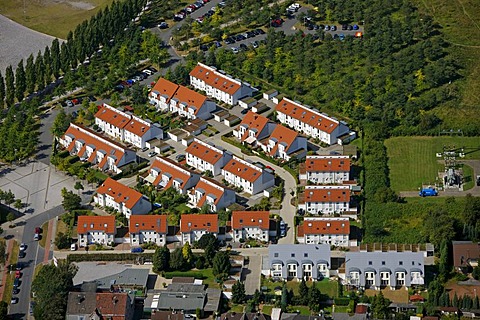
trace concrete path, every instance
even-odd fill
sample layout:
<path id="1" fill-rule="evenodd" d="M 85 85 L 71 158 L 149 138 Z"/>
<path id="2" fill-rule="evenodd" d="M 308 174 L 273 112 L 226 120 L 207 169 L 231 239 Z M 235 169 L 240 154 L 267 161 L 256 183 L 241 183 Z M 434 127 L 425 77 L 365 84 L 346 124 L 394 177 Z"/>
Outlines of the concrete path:
<path id="1" fill-rule="evenodd" d="M 47 237 L 45 243 L 45 249 L 43 261 L 45 263 L 47 263 L 49 260 L 50 249 L 52 241 L 52 236 L 55 231 L 54 226 L 54 220 L 52 219 L 53 220 L 49 220 L 48 226 Z"/>
<path id="2" fill-rule="evenodd" d="M 248 268 L 245 268 L 243 272 L 245 289 L 245 293 L 248 295 L 253 295 L 256 290 L 260 290 L 260 279 L 262 260 L 262 256 L 256 255 L 254 256 L 248 256 L 249 259 Z"/>

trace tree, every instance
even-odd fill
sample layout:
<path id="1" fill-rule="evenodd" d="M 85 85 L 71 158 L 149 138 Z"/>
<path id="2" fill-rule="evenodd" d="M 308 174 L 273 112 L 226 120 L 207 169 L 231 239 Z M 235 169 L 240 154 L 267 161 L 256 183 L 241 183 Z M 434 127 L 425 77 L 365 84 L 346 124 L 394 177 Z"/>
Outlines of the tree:
<path id="1" fill-rule="evenodd" d="M 203 235 L 202 236 L 197 242 L 197 247 L 201 249 L 205 249 L 209 246 L 212 245 L 215 250 L 218 250 L 219 245 L 218 242 L 217 237 L 211 233 L 207 233 Z"/>
<path id="2" fill-rule="evenodd" d="M 70 125 L 71 119 L 71 117 L 65 113 L 65 112 L 62 108 L 58 114 L 55 119 L 52 125 L 51 130 L 52 134 L 57 137 L 61 137 L 66 131 Z"/>
<path id="3" fill-rule="evenodd" d="M 68 235 L 61 232 L 59 232 L 55 239 L 55 245 L 56 245 L 58 249 L 65 249 L 69 248 L 71 243 L 71 239 Z"/>
<path id="4" fill-rule="evenodd" d="M 23 63 L 23 59 L 18 63 L 17 68 L 15 74 L 15 96 L 20 103 L 23 99 L 25 95 L 26 87 L 26 80 L 24 67 Z"/>
<path id="5" fill-rule="evenodd" d="M 66 211 L 70 211 L 81 208 L 81 198 L 80 196 L 75 194 L 71 191 L 67 191 L 65 187 L 64 189 L 63 187 L 62 192 L 63 199 L 62 204 L 63 206 Z"/>
<path id="6" fill-rule="evenodd" d="M 7 303 L 4 301 L 0 301 L 0 320 L 7 320 L 8 318 L 8 303 Z"/>
<path id="7" fill-rule="evenodd" d="M 309 291 L 308 296 L 308 305 L 309 307 L 312 311 L 317 312 L 320 310 L 320 306 L 321 294 L 320 290 L 313 284 Z"/>
<path id="8" fill-rule="evenodd" d="M 210 267 L 213 263 L 213 260 L 217 251 L 217 250 L 213 244 L 209 244 L 204 250 L 204 256 L 207 263 Z"/>
<path id="9" fill-rule="evenodd" d="M 0 109 L 2 109 L 4 105 L 5 93 L 5 82 L 3 77 L 0 71 Z"/>
<path id="10" fill-rule="evenodd" d="M 280 305 L 281 308 L 283 312 L 286 312 L 287 310 L 288 302 L 289 304 L 288 293 L 287 288 L 285 283 L 283 283 L 281 296 Z"/>
<path id="11" fill-rule="evenodd" d="M 12 191 L 9 188 L 8 192 L 5 192 L 4 197 L 5 204 L 6 204 L 10 207 L 11 204 L 15 201 L 15 197 Z"/>
<path id="12" fill-rule="evenodd" d="M 7 221 L 11 222 L 11 221 L 15 220 L 15 216 L 13 212 L 9 212 L 7 215 Z"/>
<path id="13" fill-rule="evenodd" d="M 84 186 L 83 185 L 80 181 L 76 181 L 75 186 L 74 184 L 74 189 L 78 191 L 79 192 L 80 190 L 84 190 Z"/>
<path id="14" fill-rule="evenodd" d="M 190 266 L 193 260 L 193 255 L 191 247 L 188 241 L 187 241 L 182 248 L 182 252 L 184 260 L 185 260 Z"/>
<path id="15" fill-rule="evenodd" d="M 12 106 L 14 102 L 15 94 L 14 75 L 13 70 L 11 65 L 9 65 L 6 70 L 5 78 L 6 92 L 5 97 L 5 101 L 8 107 Z"/>
<path id="16" fill-rule="evenodd" d="M 14 208 L 18 210 L 22 209 L 23 205 L 22 201 L 20 200 L 22 199 L 16 199 L 13 206 L 14 206 Z"/>
<path id="17" fill-rule="evenodd" d="M 448 275 L 450 271 L 449 269 L 448 262 L 449 261 L 448 256 L 448 245 L 446 241 L 442 241 L 440 249 L 439 273 L 440 279 L 443 279 L 440 281 L 445 281 L 448 279 Z"/>
<path id="18" fill-rule="evenodd" d="M 180 248 L 176 248 L 173 252 L 170 257 L 170 269 L 173 270 L 185 270 L 186 268 L 185 269 L 186 264 L 183 256 L 182 249 Z"/>
<path id="19" fill-rule="evenodd" d="M 221 280 L 225 280 L 228 276 L 231 266 L 229 253 L 226 251 L 220 251 L 215 254 L 215 256 L 213 259 L 213 274 L 217 279 Z"/>
<path id="20" fill-rule="evenodd" d="M 474 267 L 472 273 L 472 277 L 477 280 L 480 280 L 480 265 L 479 267 L 478 265 Z"/>
<path id="21" fill-rule="evenodd" d="M 373 299 L 371 308 L 372 306 L 373 315 L 375 319 L 386 319 L 388 318 L 390 313 L 389 309 L 390 301 L 384 297 L 382 292 L 378 293 Z"/>
<path id="22" fill-rule="evenodd" d="M 242 304 L 244 303 L 246 299 L 245 288 L 244 284 L 238 280 L 237 281 L 232 287 L 232 302 L 236 304 Z"/>
<path id="23" fill-rule="evenodd" d="M 67 303 L 69 290 L 73 287 L 73 278 L 77 271 L 77 267 L 72 264 L 68 264 L 60 260 L 57 268 L 53 264 L 45 265 L 42 267 L 32 283 L 32 291 L 35 292 L 36 297 L 35 299 L 36 303 L 34 309 L 34 317 L 37 319 L 64 320 L 65 318 L 66 307 Z"/>
<path id="24" fill-rule="evenodd" d="M 304 278 L 302 280 L 299 286 L 299 300 L 302 305 L 306 305 L 308 304 L 309 294 L 309 289 Z"/>
<path id="25" fill-rule="evenodd" d="M 158 273 L 164 271 L 168 270 L 168 269 L 170 262 L 170 253 L 169 249 L 165 246 L 161 246 L 163 247 L 157 247 L 153 256 L 153 270 Z"/>
<path id="26" fill-rule="evenodd" d="M 35 90 L 36 82 L 36 76 L 34 58 L 32 53 L 28 58 L 27 61 L 25 69 L 26 86 L 26 90 L 28 94 L 32 94 Z"/>

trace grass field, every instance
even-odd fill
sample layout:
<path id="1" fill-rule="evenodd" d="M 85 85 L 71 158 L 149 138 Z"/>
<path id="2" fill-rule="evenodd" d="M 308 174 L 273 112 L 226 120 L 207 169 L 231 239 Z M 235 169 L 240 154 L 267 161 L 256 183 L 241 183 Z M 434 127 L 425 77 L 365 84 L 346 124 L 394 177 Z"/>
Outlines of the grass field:
<path id="1" fill-rule="evenodd" d="M 44 223 L 41 228 L 42 228 L 42 232 L 43 231 L 41 235 L 41 239 L 39 241 L 39 245 L 43 248 L 45 248 L 46 240 L 48 236 L 48 227 L 49 223 L 48 221 Z"/>
<path id="2" fill-rule="evenodd" d="M 10 272 L 7 276 L 6 282 L 5 285 L 3 297 L 3 301 L 10 303 L 12 295 L 13 285 L 15 277 L 15 273 L 14 272 Z M 10 260 L 10 264 L 16 264 L 18 260 L 19 248 L 19 244 L 15 241 L 14 241 L 11 255 Z"/>
<path id="3" fill-rule="evenodd" d="M 406 191 L 417 190 L 424 183 L 434 183 L 439 170 L 443 170 L 443 164 L 437 161 L 443 158 L 436 158 L 436 153 L 442 153 L 444 145 L 453 146 L 457 148 L 465 147 L 465 159 L 480 159 L 480 142 L 478 138 L 472 137 L 395 137 L 385 141 L 388 157 L 388 164 L 390 172 L 390 180 L 391 186 L 394 191 Z"/>
<path id="4" fill-rule="evenodd" d="M 113 0 L 92 0 L 78 1 L 74 0 L 70 1 L 64 0 L 59 1 L 45 0 L 34 1 L 10 0 L 3 0 L 0 9 L 0 13 L 17 22 L 32 29 L 63 39 L 65 39 L 70 30 L 74 30 L 76 26 L 93 15 L 101 9 L 113 2 Z M 24 3 L 25 5 L 25 15 L 24 12 Z"/>
<path id="5" fill-rule="evenodd" d="M 480 64 L 477 63 L 480 59 L 480 2 L 476 0 L 413 0 L 421 10 L 434 18 L 434 22 L 440 26 L 440 30 L 444 35 L 444 39 L 451 45 L 448 49 L 454 57 L 464 68 L 459 68 L 459 72 L 464 78 L 457 82 L 458 89 L 453 85 L 451 90 L 458 91 L 460 98 L 460 106 L 456 103 L 446 104 L 436 109 L 435 112 L 445 123 L 445 128 L 451 128 L 453 129 L 463 127 L 467 124 L 478 127 L 480 116 L 477 107 L 480 103 Z"/>

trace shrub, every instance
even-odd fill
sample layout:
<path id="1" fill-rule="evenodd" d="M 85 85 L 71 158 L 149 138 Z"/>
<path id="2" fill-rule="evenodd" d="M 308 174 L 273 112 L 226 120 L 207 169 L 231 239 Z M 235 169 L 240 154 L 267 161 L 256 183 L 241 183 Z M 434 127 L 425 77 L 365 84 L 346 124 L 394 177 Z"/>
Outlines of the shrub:
<path id="1" fill-rule="evenodd" d="M 189 271 L 185 272 L 179 271 L 173 271 L 169 272 L 165 272 L 165 278 L 167 279 L 171 279 L 174 277 L 192 277 L 196 279 L 205 279 L 205 276 L 203 276 L 202 272 L 196 271 Z"/>

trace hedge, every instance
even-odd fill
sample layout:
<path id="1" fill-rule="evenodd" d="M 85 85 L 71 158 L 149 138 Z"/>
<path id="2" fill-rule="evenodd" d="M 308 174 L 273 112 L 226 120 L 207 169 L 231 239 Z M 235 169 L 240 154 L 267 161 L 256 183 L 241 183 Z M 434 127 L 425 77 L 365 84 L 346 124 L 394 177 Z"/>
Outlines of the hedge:
<path id="1" fill-rule="evenodd" d="M 350 302 L 350 298 L 342 297 L 340 298 L 335 298 L 334 301 L 335 305 L 342 306 L 348 306 Z"/>
<path id="2" fill-rule="evenodd" d="M 203 279 L 207 278 L 201 273 L 203 272 L 193 271 L 189 271 L 185 272 L 179 271 L 172 271 L 170 272 L 166 272 L 165 274 L 165 278 L 170 279 L 171 279 L 174 277 L 192 277 L 196 279 Z"/>
<path id="3" fill-rule="evenodd" d="M 92 261 L 127 261 L 134 262 L 140 258 L 144 260 L 149 260 L 151 261 L 153 257 L 153 253 L 119 253 L 115 254 L 115 253 L 110 254 L 100 253 L 88 253 L 84 254 L 71 254 L 67 256 L 67 262 L 69 263 L 73 262 Z"/>

